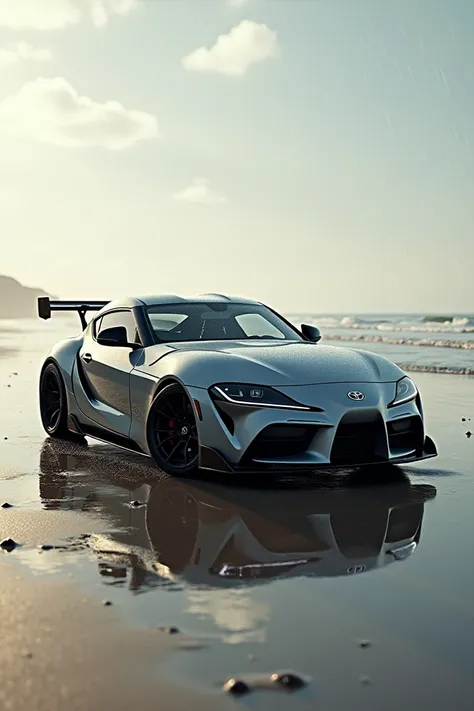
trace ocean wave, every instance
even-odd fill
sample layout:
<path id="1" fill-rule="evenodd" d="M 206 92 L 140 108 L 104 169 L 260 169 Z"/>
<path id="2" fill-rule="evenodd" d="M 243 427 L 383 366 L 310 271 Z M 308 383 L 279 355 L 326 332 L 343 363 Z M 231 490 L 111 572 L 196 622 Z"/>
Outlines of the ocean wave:
<path id="1" fill-rule="evenodd" d="M 378 315 L 369 315 L 361 317 L 354 315 L 328 316 L 311 314 L 307 314 L 301 319 L 305 321 L 310 320 L 323 329 L 341 329 L 370 330 L 390 332 L 439 333 L 474 334 L 474 315 L 457 315 L 453 316 L 439 315 L 414 315 L 404 314 L 388 316 Z"/>
<path id="2" fill-rule="evenodd" d="M 463 375 L 474 376 L 474 368 L 466 368 L 446 366 L 435 366 L 411 364 L 407 364 L 397 363 L 402 370 L 409 372 L 422 372 L 440 374 Z"/>
<path id="3" fill-rule="evenodd" d="M 457 319 L 441 323 L 429 321 L 415 324 L 408 322 L 395 324 L 387 322 L 382 322 L 372 327 L 378 330 L 396 332 L 416 332 L 439 333 L 456 333 L 463 334 L 474 333 L 474 326 L 470 325 L 469 319 Z M 354 328 L 362 328 L 366 329 L 367 325 L 355 325 Z"/>
<path id="4" fill-rule="evenodd" d="M 467 341 L 463 340 L 432 339 L 428 338 L 394 338 L 376 335 L 369 335 L 365 334 L 355 335 L 343 334 L 345 335 L 335 334 L 325 337 L 325 340 L 332 341 L 357 342 L 370 343 L 384 343 L 392 345 L 426 346 L 430 347 L 451 348 L 466 350 L 474 350 L 474 340 Z"/>

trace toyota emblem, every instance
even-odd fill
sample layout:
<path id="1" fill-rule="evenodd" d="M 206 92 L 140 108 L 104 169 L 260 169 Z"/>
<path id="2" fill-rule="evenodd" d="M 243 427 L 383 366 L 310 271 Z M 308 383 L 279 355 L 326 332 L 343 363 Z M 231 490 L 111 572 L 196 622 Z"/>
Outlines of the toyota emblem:
<path id="1" fill-rule="evenodd" d="M 365 399 L 365 394 L 359 391 L 349 391 L 347 395 L 349 399 L 356 401 L 360 401 Z"/>
<path id="2" fill-rule="evenodd" d="M 364 572 L 366 570 L 366 566 L 364 565 L 353 565 L 353 566 L 348 567 L 346 572 L 349 574 L 356 574 Z"/>

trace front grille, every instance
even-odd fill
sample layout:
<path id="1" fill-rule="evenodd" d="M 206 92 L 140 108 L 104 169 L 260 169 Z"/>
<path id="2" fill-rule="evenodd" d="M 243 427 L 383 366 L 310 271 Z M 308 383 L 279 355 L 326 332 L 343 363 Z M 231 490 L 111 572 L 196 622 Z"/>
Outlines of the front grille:
<path id="1" fill-rule="evenodd" d="M 297 456 L 306 452 L 310 444 L 315 433 L 316 428 L 302 425 L 286 425 L 275 424 L 267 427 L 261 432 L 257 436 L 249 447 L 244 458 L 248 460 L 263 459 Z"/>
<path id="2" fill-rule="evenodd" d="M 423 447 L 423 426 L 420 416 L 409 417 L 401 418 L 392 422 L 387 423 L 387 429 L 389 441 L 389 447 L 392 452 L 397 450 L 410 451 L 415 450 L 422 451 Z"/>
<path id="3" fill-rule="evenodd" d="M 382 419 L 378 419 L 370 422 L 340 422 L 333 443 L 331 454 L 331 464 L 350 465 L 360 463 L 369 463 L 379 461 L 385 458 L 384 445 L 386 450 L 386 438 Z"/>

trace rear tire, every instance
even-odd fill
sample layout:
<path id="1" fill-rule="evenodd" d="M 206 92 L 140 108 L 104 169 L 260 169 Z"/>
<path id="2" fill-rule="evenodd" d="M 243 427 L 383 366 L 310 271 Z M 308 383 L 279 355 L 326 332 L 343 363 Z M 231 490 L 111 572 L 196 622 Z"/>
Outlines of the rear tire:
<path id="1" fill-rule="evenodd" d="M 171 383 L 163 388 L 156 396 L 150 409 L 147 426 L 147 432 L 148 444 L 152 457 L 161 470 L 171 475 L 190 477 L 198 473 L 199 465 L 199 443 L 196 420 L 192 405 L 187 394 L 179 383 Z"/>
<path id="2" fill-rule="evenodd" d="M 63 380 L 58 367 L 51 361 L 43 370 L 41 374 L 39 387 L 40 395 L 40 413 L 43 426 L 46 432 L 50 437 L 68 439 L 74 437 L 74 434 L 69 431 L 67 426 L 68 414 L 66 393 Z"/>

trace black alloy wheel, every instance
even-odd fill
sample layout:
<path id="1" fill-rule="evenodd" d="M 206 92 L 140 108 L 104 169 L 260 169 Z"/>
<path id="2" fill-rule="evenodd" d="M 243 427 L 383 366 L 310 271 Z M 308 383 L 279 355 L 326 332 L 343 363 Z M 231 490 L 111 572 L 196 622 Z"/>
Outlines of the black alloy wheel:
<path id="1" fill-rule="evenodd" d="M 196 473 L 198 469 L 199 449 L 199 443 L 196 419 L 192 405 L 184 389 L 177 383 L 171 383 L 158 393 L 151 407 L 148 422 L 148 441 L 151 453 L 157 464 L 164 472 L 175 475 L 188 475 Z"/>
<path id="2" fill-rule="evenodd" d="M 40 380 L 40 413 L 43 426 L 47 434 L 52 437 L 68 437 L 70 434 L 67 427 L 67 403 L 65 390 L 61 375 L 57 367 L 54 363 L 49 363 L 42 372 Z"/>

